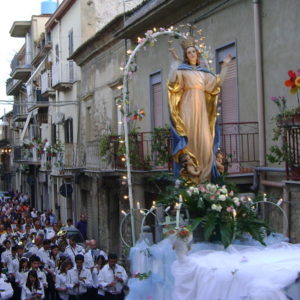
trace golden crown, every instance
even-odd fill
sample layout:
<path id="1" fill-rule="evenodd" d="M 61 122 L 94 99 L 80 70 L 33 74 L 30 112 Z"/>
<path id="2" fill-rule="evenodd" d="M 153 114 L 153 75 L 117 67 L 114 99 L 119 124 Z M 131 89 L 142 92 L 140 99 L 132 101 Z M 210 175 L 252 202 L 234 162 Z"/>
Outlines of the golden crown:
<path id="1" fill-rule="evenodd" d="M 181 46 L 183 50 L 185 50 L 190 47 L 195 47 L 196 45 L 196 43 L 193 37 L 191 36 L 189 36 L 181 42 Z"/>

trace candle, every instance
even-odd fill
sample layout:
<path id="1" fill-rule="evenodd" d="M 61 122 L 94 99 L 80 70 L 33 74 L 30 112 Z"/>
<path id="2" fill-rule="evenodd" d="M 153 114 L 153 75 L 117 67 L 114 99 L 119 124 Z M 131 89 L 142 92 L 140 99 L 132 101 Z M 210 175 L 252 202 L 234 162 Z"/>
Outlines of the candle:
<path id="1" fill-rule="evenodd" d="M 140 202 L 138 200 L 137 205 L 137 209 L 140 209 Z"/>
<path id="2" fill-rule="evenodd" d="M 262 200 L 267 201 L 267 197 L 266 199 L 267 194 L 264 193 L 264 199 Z"/>
<path id="3" fill-rule="evenodd" d="M 182 195 L 180 193 L 179 198 L 179 203 L 182 203 L 183 201 Z"/>
<path id="4" fill-rule="evenodd" d="M 178 203 L 176 203 L 176 228 L 179 228 L 179 220 L 180 214 L 181 202 L 178 206 Z"/>
<path id="5" fill-rule="evenodd" d="M 280 206 L 282 204 L 283 200 L 282 198 L 277 202 L 277 206 Z"/>

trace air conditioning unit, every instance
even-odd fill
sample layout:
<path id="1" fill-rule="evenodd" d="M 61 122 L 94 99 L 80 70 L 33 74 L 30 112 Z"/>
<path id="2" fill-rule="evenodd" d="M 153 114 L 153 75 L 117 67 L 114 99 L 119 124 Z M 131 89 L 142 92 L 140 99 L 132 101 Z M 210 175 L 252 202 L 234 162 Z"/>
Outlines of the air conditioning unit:
<path id="1" fill-rule="evenodd" d="M 63 123 L 65 118 L 65 114 L 60 112 L 58 112 L 54 114 L 53 119 L 53 123 L 57 125 L 60 124 L 62 124 Z"/>

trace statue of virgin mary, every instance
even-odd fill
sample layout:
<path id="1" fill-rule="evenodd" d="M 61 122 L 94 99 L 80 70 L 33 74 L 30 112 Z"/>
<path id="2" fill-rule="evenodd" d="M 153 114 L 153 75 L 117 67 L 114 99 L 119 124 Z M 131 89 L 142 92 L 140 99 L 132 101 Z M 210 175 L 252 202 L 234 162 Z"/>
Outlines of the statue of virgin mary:
<path id="1" fill-rule="evenodd" d="M 172 123 L 173 155 L 175 163 L 175 173 L 182 175 L 196 184 L 212 180 L 219 176 L 215 161 L 215 154 L 218 149 L 219 143 L 219 129 L 216 125 L 217 117 L 218 95 L 220 91 L 221 82 L 225 76 L 227 64 L 231 61 L 231 56 L 225 58 L 220 75 L 216 75 L 204 68 L 200 67 L 200 53 L 192 37 L 189 37 L 181 43 L 184 55 L 184 62 L 171 69 L 168 87 L 169 105 Z M 193 174 L 182 167 L 181 159 L 183 156 L 192 161 L 194 170 Z M 175 49 L 170 49 L 171 53 Z"/>

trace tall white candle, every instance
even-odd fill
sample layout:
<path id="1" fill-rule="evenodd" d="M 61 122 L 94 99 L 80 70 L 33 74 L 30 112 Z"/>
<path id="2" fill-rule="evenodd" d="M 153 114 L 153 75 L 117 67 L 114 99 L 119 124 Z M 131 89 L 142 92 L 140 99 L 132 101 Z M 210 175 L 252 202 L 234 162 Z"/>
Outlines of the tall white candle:
<path id="1" fill-rule="evenodd" d="M 179 228 L 179 223 L 180 211 L 180 207 L 177 203 L 176 206 L 176 228 Z"/>

